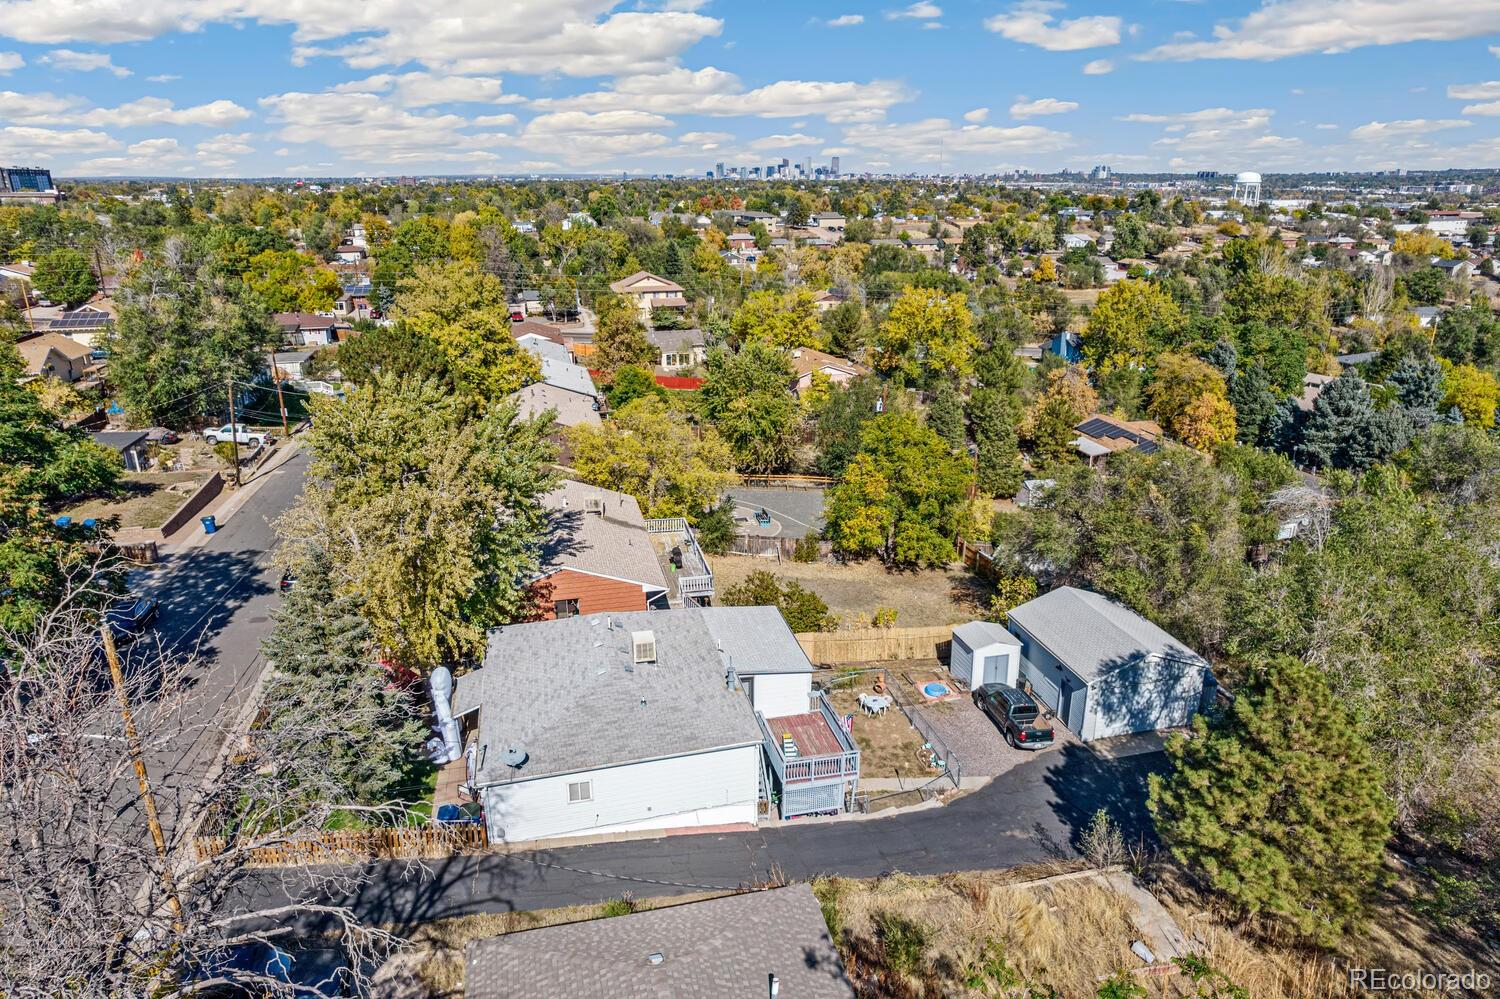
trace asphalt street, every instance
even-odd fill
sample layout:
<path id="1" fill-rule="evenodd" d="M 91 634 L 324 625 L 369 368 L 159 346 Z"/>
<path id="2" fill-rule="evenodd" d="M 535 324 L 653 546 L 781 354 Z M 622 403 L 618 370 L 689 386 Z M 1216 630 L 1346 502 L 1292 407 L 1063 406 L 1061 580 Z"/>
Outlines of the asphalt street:
<path id="1" fill-rule="evenodd" d="M 1045 753 L 946 806 L 894 814 L 889 817 L 785 825 L 748 832 L 664 837 L 506 855 L 487 854 L 432 861 L 379 862 L 356 868 L 319 870 L 317 886 L 286 868 L 256 872 L 239 904 L 258 907 L 284 903 L 293 893 L 351 907 L 366 921 L 401 925 L 480 912 L 517 911 L 601 901 L 625 892 L 648 896 L 757 885 L 782 878 L 801 879 L 832 874 L 866 878 L 897 871 L 915 874 L 1002 868 L 1077 854 L 1079 837 L 1096 810 L 1104 809 L 1120 822 L 1128 843 L 1151 833 L 1144 809 L 1147 774 L 1163 769 L 1166 757 L 1160 752 L 1109 760 L 1076 743 Z M 363 876 L 330 879 L 335 873 Z"/>
<path id="2" fill-rule="evenodd" d="M 275 540 L 272 523 L 299 495 L 308 461 L 300 454 L 265 475 L 243 506 L 200 546 L 172 553 L 157 567 L 132 573 L 133 591 L 156 596 L 162 605 L 156 629 L 125 652 L 126 665 L 160 651 L 194 657 L 185 698 L 147 758 L 163 823 L 170 837 L 190 805 L 265 665 L 258 648 L 270 625 L 270 613 L 278 601 L 278 572 L 269 566 Z M 144 727 L 152 723 L 150 707 L 138 709 Z"/>

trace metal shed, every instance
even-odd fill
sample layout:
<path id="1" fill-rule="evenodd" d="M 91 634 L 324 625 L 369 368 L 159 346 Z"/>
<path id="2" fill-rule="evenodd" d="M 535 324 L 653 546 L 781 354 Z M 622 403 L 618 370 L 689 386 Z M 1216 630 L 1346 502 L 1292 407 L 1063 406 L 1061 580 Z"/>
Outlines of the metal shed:
<path id="1" fill-rule="evenodd" d="M 987 683 L 1002 683 L 1014 686 L 1018 683 L 1021 652 L 1021 641 L 1000 624 L 984 621 L 973 621 L 953 628 L 949 668 L 952 675 L 972 691 Z"/>

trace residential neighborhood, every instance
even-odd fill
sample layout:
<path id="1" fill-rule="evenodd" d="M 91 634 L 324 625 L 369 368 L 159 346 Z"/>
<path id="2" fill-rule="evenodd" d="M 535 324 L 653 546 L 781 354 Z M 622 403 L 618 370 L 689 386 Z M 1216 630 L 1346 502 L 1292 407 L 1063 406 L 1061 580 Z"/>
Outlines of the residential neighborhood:
<path id="1" fill-rule="evenodd" d="M 20 996 L 689 996 L 1097 999 L 1495 995 L 1500 963 L 1500 332 L 1498 102 L 1489 11 L 1333 0 L 1120 8 L 1033 2 L 796 11 L 796 23 L 701 3 L 410 8 L 84 12 L 69 1 L 1 20 L 0 287 L 0 813 L 0 994 Z M 245 99 L 276 66 L 284 93 Z"/>

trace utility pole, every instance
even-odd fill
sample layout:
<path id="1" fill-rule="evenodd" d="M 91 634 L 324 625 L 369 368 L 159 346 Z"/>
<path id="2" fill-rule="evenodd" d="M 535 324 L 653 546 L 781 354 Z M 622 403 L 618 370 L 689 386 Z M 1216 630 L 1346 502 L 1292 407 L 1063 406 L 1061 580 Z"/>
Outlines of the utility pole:
<path id="1" fill-rule="evenodd" d="M 237 487 L 241 485 L 238 442 L 238 431 L 236 421 L 233 381 L 232 377 L 226 377 L 226 381 L 229 410 L 229 423 L 233 454 L 234 481 Z"/>
<path id="2" fill-rule="evenodd" d="M 161 880 L 174 916 L 174 927 L 180 934 L 182 930 L 183 909 L 171 874 L 171 866 L 138 732 L 135 725 L 121 665 L 109 623 L 104 623 L 100 629 L 104 650 L 109 665 L 113 688 L 121 711 L 127 744 L 136 773 L 148 825 L 156 853 L 163 866 Z"/>
<path id="3" fill-rule="evenodd" d="M 288 418 L 283 396 L 281 379 L 278 375 L 275 359 L 275 352 L 274 347 L 267 347 L 270 360 L 270 373 L 277 390 L 278 403 L 282 424 L 284 437 L 289 437 Z"/>

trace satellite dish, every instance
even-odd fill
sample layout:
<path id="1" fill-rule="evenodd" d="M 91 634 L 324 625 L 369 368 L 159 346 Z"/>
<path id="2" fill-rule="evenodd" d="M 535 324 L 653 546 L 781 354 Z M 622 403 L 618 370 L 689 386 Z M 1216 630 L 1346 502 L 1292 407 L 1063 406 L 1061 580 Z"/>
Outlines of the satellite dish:
<path id="1" fill-rule="evenodd" d="M 508 746 L 503 749 L 501 754 L 502 762 L 507 766 L 514 769 L 521 767 L 528 759 L 528 753 L 521 746 Z"/>

